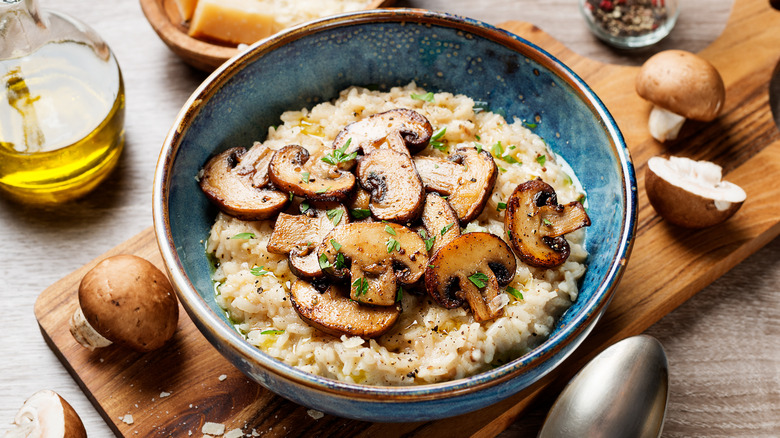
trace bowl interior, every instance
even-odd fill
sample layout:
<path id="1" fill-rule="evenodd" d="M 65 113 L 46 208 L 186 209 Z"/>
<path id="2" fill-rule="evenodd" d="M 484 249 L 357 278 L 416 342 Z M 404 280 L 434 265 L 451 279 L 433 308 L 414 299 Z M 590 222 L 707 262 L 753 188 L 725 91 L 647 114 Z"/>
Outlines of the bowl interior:
<path id="1" fill-rule="evenodd" d="M 342 89 L 355 85 L 384 89 L 413 81 L 430 91 L 445 91 L 464 94 L 484 103 L 490 110 L 537 124 L 533 130 L 547 142 L 552 150 L 568 162 L 587 193 L 592 226 L 586 232 L 586 245 L 590 255 L 579 298 L 558 323 L 555 333 L 541 348 L 554 348 L 595 313 L 595 309 L 604 304 L 621 271 L 620 259 L 627 256 L 635 209 L 633 173 L 624 144 L 616 125 L 595 95 L 570 70 L 528 42 L 484 24 L 428 12 L 408 11 L 350 14 L 339 19 L 325 19 L 315 26 L 301 26 L 258 45 L 216 72 L 190 99 L 190 108 L 183 111 L 164 147 L 155 192 L 166 192 L 156 212 L 169 211 L 167 232 L 178 259 L 172 270 L 180 269 L 195 289 L 179 293 L 199 295 L 227 327 L 232 327 L 223 310 L 216 304 L 210 274 L 212 268 L 203 247 L 217 211 L 199 190 L 195 177 L 210 155 L 225 149 L 264 140 L 269 126 L 278 124 L 281 112 L 310 106 L 335 98 Z"/>

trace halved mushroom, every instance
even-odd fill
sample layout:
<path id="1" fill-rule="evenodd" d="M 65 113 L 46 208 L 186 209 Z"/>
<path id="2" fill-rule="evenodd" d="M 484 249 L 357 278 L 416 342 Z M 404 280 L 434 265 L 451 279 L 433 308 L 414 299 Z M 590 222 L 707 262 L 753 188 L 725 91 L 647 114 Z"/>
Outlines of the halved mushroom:
<path id="1" fill-rule="evenodd" d="M 285 208 L 289 202 L 288 194 L 266 187 L 269 181 L 268 176 L 268 166 L 274 151 L 267 147 L 256 143 L 249 151 L 242 147 L 231 148 L 211 158 L 202 169 L 199 180 L 200 188 L 213 203 L 225 213 L 242 220 L 260 220 L 269 218 Z"/>
<path id="2" fill-rule="evenodd" d="M 87 433 L 82 421 L 71 405 L 58 394 L 51 390 L 42 390 L 35 393 L 26 400 L 15 416 L 12 428 L 2 435 L 6 438 L 87 438 Z"/>
<path id="3" fill-rule="evenodd" d="M 371 223 L 361 222 L 343 225 L 336 228 L 327 235 L 317 250 L 324 271 L 331 276 L 342 279 L 350 276 L 351 298 L 357 302 L 385 306 L 393 305 L 396 300 L 398 284 L 411 285 L 415 283 L 422 277 L 428 258 L 425 244 L 420 236 L 411 229 L 398 224 L 375 222 Z"/>
<path id="4" fill-rule="evenodd" d="M 300 215 L 292 215 L 284 213 L 279 214 L 267 246 L 268 251 L 275 254 L 288 254 L 289 265 L 292 272 L 297 276 L 303 278 L 320 278 L 324 276 L 319 264 L 316 248 L 323 240 L 326 235 L 338 225 L 348 223 L 348 216 L 345 208 L 340 204 L 333 202 L 326 203 L 315 203 Z"/>
<path id="5" fill-rule="evenodd" d="M 484 150 L 480 152 L 473 148 L 460 148 L 446 159 L 427 156 L 415 156 L 413 160 L 418 173 L 428 191 L 432 191 L 446 196 L 449 203 L 458 216 L 460 223 L 464 224 L 479 216 L 488 200 L 497 179 L 497 167 L 490 153 Z"/>
<path id="6" fill-rule="evenodd" d="M 735 184 L 722 180 L 722 170 L 720 166 L 707 161 L 695 161 L 687 158 L 671 156 L 667 158 L 661 157 L 652 157 L 648 162 L 645 180 L 645 186 L 649 201 L 656 211 L 666 220 L 674 224 L 689 228 L 702 228 L 712 226 L 727 220 L 739 209 L 746 198 L 746 192 Z"/>
<path id="7" fill-rule="evenodd" d="M 288 145 L 277 151 L 271 159 L 268 172 L 271 180 L 277 188 L 283 191 L 312 200 L 335 201 L 342 201 L 348 198 L 355 185 L 355 176 L 350 172 L 339 170 L 337 166 L 326 163 L 321 159 L 324 154 L 320 153 L 312 157 L 307 149 L 298 145 Z"/>
<path id="8" fill-rule="evenodd" d="M 582 204 L 576 201 L 563 205 L 558 205 L 556 193 L 552 187 L 540 179 L 535 179 L 518 185 L 508 200 L 505 218 L 505 227 L 512 246 L 521 260 L 527 264 L 535 267 L 550 268 L 563 264 L 570 254 L 570 246 L 563 236 L 584 226 L 590 226 L 590 220 Z"/>
<path id="9" fill-rule="evenodd" d="M 680 50 L 666 50 L 652 56 L 642 66 L 636 78 L 635 89 L 640 96 L 654 104 L 649 117 L 648 127 L 652 136 L 659 141 L 675 140 L 685 120 L 692 119 L 707 122 L 717 117 L 722 109 L 725 98 L 725 87 L 722 79 L 716 68 L 704 58 L 689 52 Z"/>
<path id="10" fill-rule="evenodd" d="M 404 154 L 388 149 L 377 149 L 359 161 L 356 172 L 361 187 L 371 193 L 371 198 L 369 207 L 373 217 L 379 220 L 385 220 L 403 223 L 411 222 L 419 218 L 424 205 L 425 191 L 421 180 L 410 157 Z"/>
<path id="11" fill-rule="evenodd" d="M 447 200 L 435 193 L 428 193 L 426 197 L 425 204 L 422 215 L 422 220 L 426 233 L 423 237 L 426 242 L 426 245 L 431 247 L 429 253 L 434 254 L 441 248 L 456 238 L 461 234 L 457 216 Z"/>
<path id="12" fill-rule="evenodd" d="M 350 141 L 345 153 L 350 154 L 362 149 L 364 155 L 368 155 L 373 151 L 380 148 L 388 148 L 407 155 L 415 153 L 425 148 L 429 143 L 433 130 L 431 124 L 425 117 L 413 110 L 402 108 L 372 115 L 366 118 L 348 125 L 338 134 L 333 144 L 334 149 L 340 149 Z"/>
<path id="13" fill-rule="evenodd" d="M 461 235 L 450 242 L 433 255 L 425 272 L 425 283 L 428 294 L 438 303 L 446 308 L 456 308 L 468 303 L 477 322 L 493 319 L 501 315 L 503 306 L 499 296 L 500 292 L 499 285 L 507 285 L 514 276 L 516 268 L 516 259 L 510 248 L 501 238 L 489 233 L 475 232 Z"/>
<path id="14" fill-rule="evenodd" d="M 400 313 L 400 306 L 371 306 L 359 304 L 349 298 L 347 292 L 337 285 L 331 285 L 322 293 L 312 284 L 302 280 L 298 280 L 293 283 L 290 292 L 291 304 L 301 318 L 314 327 L 326 333 L 336 336 L 346 335 L 367 338 L 374 338 L 380 336 L 390 329 L 397 320 Z"/>

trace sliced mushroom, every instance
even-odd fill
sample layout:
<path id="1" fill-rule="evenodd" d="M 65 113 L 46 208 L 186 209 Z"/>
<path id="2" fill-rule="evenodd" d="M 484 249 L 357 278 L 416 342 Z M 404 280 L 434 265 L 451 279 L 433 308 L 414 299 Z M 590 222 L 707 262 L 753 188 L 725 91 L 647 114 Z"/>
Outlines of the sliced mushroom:
<path id="1" fill-rule="evenodd" d="M 652 56 L 642 66 L 636 78 L 635 89 L 640 96 L 654 104 L 649 117 L 649 129 L 652 136 L 659 141 L 675 140 L 685 120 L 692 119 L 707 122 L 717 117 L 722 109 L 725 98 L 725 86 L 719 73 L 713 65 L 702 57 L 686 51 L 678 50 L 666 50 Z"/>
<path id="2" fill-rule="evenodd" d="M 279 190 L 312 200 L 335 201 L 342 201 L 348 198 L 355 185 L 355 176 L 350 172 L 339 170 L 337 166 L 322 161 L 323 152 L 311 157 L 308 150 L 298 145 L 288 145 L 277 151 L 271 159 L 268 172 L 271 180 Z"/>
<path id="3" fill-rule="evenodd" d="M 425 193 L 423 184 L 416 170 L 411 158 L 407 155 L 388 149 L 377 149 L 360 160 L 356 170 L 359 182 L 362 188 L 370 192 L 371 196 L 369 207 L 373 217 L 377 219 L 404 223 L 411 222 L 419 218 L 424 205 Z"/>
<path id="4" fill-rule="evenodd" d="M 434 254 L 441 248 L 460 235 L 460 228 L 458 224 L 458 218 L 448 201 L 435 193 L 427 193 L 426 200 L 422 215 L 422 220 L 426 233 L 424 237 L 426 242 L 431 242 L 429 254 Z"/>
<path id="5" fill-rule="evenodd" d="M 473 148 L 460 148 L 446 159 L 427 156 L 414 156 L 414 163 L 418 173 L 428 191 L 433 191 L 446 196 L 448 201 L 457 215 L 462 225 L 478 217 L 488 200 L 493 189 L 498 175 L 497 167 L 490 153 L 486 151 L 478 151 Z"/>
<path id="6" fill-rule="evenodd" d="M 521 260 L 527 264 L 535 267 L 550 268 L 563 264 L 570 254 L 570 246 L 563 236 L 582 227 L 590 225 L 590 220 L 581 202 L 572 202 L 565 205 L 558 205 L 556 192 L 551 186 L 540 179 L 536 179 L 518 185 L 508 200 L 505 218 L 505 227 L 512 246 Z"/>
<path id="7" fill-rule="evenodd" d="M 350 213 L 350 217 L 355 220 L 372 221 L 370 207 L 371 193 L 358 185 L 357 189 L 353 193 L 347 204 Z"/>
<path id="8" fill-rule="evenodd" d="M 256 143 L 249 151 L 242 147 L 231 148 L 211 158 L 203 168 L 199 183 L 202 190 L 211 201 L 227 214 L 242 220 L 260 220 L 269 218 L 285 208 L 289 202 L 288 194 L 266 187 L 269 181 L 268 176 L 268 166 L 274 150 Z"/>
<path id="9" fill-rule="evenodd" d="M 375 306 L 361 305 L 349 298 L 346 290 L 336 285 L 331 285 L 322 293 L 312 284 L 302 280 L 296 280 L 290 289 L 291 304 L 301 318 L 311 325 L 324 332 L 336 336 L 346 335 L 367 338 L 379 337 L 390 329 L 397 320 L 400 313 L 400 306 Z"/>
<path id="10" fill-rule="evenodd" d="M 6 438 L 87 438 L 87 433 L 82 421 L 71 405 L 58 394 L 51 390 L 42 390 L 35 393 L 26 400 L 15 416 L 12 428 L 2 435 Z"/>
<path id="11" fill-rule="evenodd" d="M 393 223 L 365 222 L 347 224 L 336 228 L 327 235 L 317 251 L 324 265 L 323 270 L 329 275 L 343 279 L 350 276 L 351 298 L 358 302 L 383 306 L 393 305 L 396 300 L 398 284 L 411 285 L 417 282 L 422 277 L 428 258 L 425 244 L 419 235 L 409 228 Z"/>
<path id="12" fill-rule="evenodd" d="M 82 345 L 91 350 L 115 343 L 140 352 L 147 352 L 162 347 L 175 333 L 178 321 L 178 301 L 166 275 L 150 262 L 137 256 L 123 254 L 106 258 L 85 274 L 80 283 L 78 292 L 79 306 L 71 318 L 70 330 L 75 339 Z"/>
<path id="13" fill-rule="evenodd" d="M 722 180 L 722 170 L 720 166 L 707 161 L 696 161 L 686 158 L 673 156 L 668 158 L 660 157 L 650 157 L 646 173 L 645 186 L 649 201 L 656 211 L 666 220 L 674 224 L 689 228 L 703 228 L 721 223 L 736 213 L 746 198 L 746 192 L 735 184 Z"/>
<path id="14" fill-rule="evenodd" d="M 407 155 L 415 153 L 425 148 L 429 143 L 433 130 L 431 124 L 425 117 L 413 110 L 400 108 L 381 113 L 372 115 L 362 120 L 347 125 L 337 136 L 333 144 L 333 149 L 341 149 L 349 140 L 349 145 L 346 150 L 347 154 L 362 150 L 365 156 L 377 149 L 388 148 Z"/>
<path id="15" fill-rule="evenodd" d="M 302 215 L 279 214 L 267 246 L 268 251 L 275 254 L 287 254 L 291 271 L 298 277 L 310 279 L 323 277 L 325 273 L 321 270 L 316 249 L 327 234 L 337 226 L 348 222 L 347 210 L 340 204 L 333 202 L 312 204 Z"/>
<path id="16" fill-rule="evenodd" d="M 508 245 L 500 238 L 489 233 L 475 232 L 462 235 L 454 239 L 433 255 L 425 272 L 425 284 L 428 294 L 438 303 L 446 308 L 456 308 L 468 303 L 477 322 L 493 319 L 502 314 L 502 305 L 499 296 L 500 292 L 499 285 L 507 285 L 514 276 L 516 268 L 515 257 Z"/>

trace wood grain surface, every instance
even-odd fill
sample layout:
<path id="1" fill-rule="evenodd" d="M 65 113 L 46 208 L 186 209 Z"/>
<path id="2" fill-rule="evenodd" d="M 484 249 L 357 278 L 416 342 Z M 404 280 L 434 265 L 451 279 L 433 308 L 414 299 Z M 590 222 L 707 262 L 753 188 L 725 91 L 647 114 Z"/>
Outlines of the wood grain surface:
<path id="1" fill-rule="evenodd" d="M 113 433 L 42 339 L 33 314 L 33 303 L 40 292 L 86 263 L 151 226 L 151 186 L 153 169 L 162 139 L 185 99 L 205 76 L 181 63 L 166 47 L 147 24 L 137 2 L 113 0 L 98 2 L 63 0 L 55 3 L 42 0 L 42 6 L 69 12 L 96 28 L 116 53 L 124 72 L 128 94 L 127 149 L 114 176 L 85 199 L 55 208 L 39 209 L 0 201 L 0 233 L 6 258 L 0 265 L 0 290 L 8 304 L 0 323 L 4 337 L 0 344 L 0 355 L 5 358 L 0 376 L 0 424 L 9 423 L 23 400 L 35 391 L 47 387 L 58 391 L 73 404 L 85 422 L 91 437 L 104 437 Z M 660 339 L 666 348 L 671 368 L 671 396 L 664 436 L 780 436 L 780 352 L 776 347 L 780 334 L 776 315 L 780 309 L 780 240 L 776 239 L 646 331 Z M 600 61 L 635 66 L 657 49 L 675 47 L 699 52 L 714 42 L 725 27 L 732 1 L 690 0 L 684 3 L 679 23 L 668 39 L 653 49 L 627 53 L 608 49 L 588 34 L 573 0 L 487 0 L 480 2 L 462 0 L 399 1 L 398 6 L 425 7 L 469 16 L 495 24 L 511 19 L 533 23 L 576 52 Z M 534 436 L 547 409 L 542 401 L 514 422 L 515 413 L 507 407 L 499 418 L 501 427 L 484 432 L 490 435 L 509 425 L 503 436 Z M 749 123 L 750 129 L 733 131 L 755 140 L 755 108 L 731 107 L 732 123 Z M 154 409 L 166 384 L 148 388 L 129 408 Z M 770 63 L 776 62 L 780 51 L 775 47 L 742 48 L 747 54 L 755 53 Z M 287 433 L 285 422 L 262 432 L 270 436 Z M 161 424 L 175 421 L 163 410 L 153 410 Z M 761 88 L 747 78 L 745 88 L 762 97 Z M 217 407 L 195 406 L 205 419 Z M 464 436 L 474 429 L 464 428 L 450 435 Z M 778 204 L 770 202 L 764 207 L 775 212 Z M 323 430 L 324 435 L 341 431 L 335 427 Z M 756 30 L 748 29 L 744 36 L 749 40 Z M 740 161 L 741 151 L 729 150 Z M 218 383 L 223 370 L 214 370 Z M 687 251 L 697 249 L 696 238 Z M 719 261 L 722 254 L 712 254 L 712 260 Z M 763 15 L 776 16 L 774 11 L 763 11 Z M 203 384 L 218 387 L 216 381 Z"/>

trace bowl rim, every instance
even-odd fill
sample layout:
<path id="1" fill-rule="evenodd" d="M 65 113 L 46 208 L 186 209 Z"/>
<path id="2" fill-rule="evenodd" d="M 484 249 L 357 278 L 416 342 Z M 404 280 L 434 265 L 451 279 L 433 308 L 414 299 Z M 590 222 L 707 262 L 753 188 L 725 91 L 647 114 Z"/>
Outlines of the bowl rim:
<path id="1" fill-rule="evenodd" d="M 288 382 L 335 395 L 348 396 L 366 401 L 399 402 L 407 400 L 417 401 L 450 398 L 501 384 L 543 364 L 546 359 L 556 354 L 573 340 L 594 325 L 608 305 L 622 276 L 633 245 L 637 216 L 636 178 L 629 152 L 618 126 L 604 104 L 587 84 L 567 66 L 547 52 L 524 38 L 475 19 L 421 9 L 381 9 L 341 14 L 298 25 L 254 44 L 219 67 L 195 90 L 183 106 L 164 141 L 155 171 L 153 193 L 153 218 L 155 234 L 164 263 L 182 304 L 193 321 L 210 342 L 215 343 L 205 332 L 205 326 L 211 326 L 211 335 L 217 337 L 245 360 L 256 363 L 267 372 L 285 378 Z M 518 52 L 559 75 L 580 97 L 602 121 L 621 171 L 622 193 L 625 197 L 626 213 L 622 220 L 618 246 L 606 272 L 584 309 L 567 324 L 531 351 L 499 367 L 463 378 L 442 382 L 409 386 L 377 386 L 344 382 L 312 374 L 281 362 L 251 344 L 213 312 L 186 275 L 172 238 L 168 216 L 168 189 L 171 175 L 168 169 L 174 160 L 187 126 L 205 102 L 220 88 L 220 84 L 239 72 L 247 62 L 258 58 L 280 46 L 314 33 L 340 27 L 377 22 L 409 22 L 455 28 L 495 42 Z M 537 376 L 537 381 L 553 367 Z"/>

